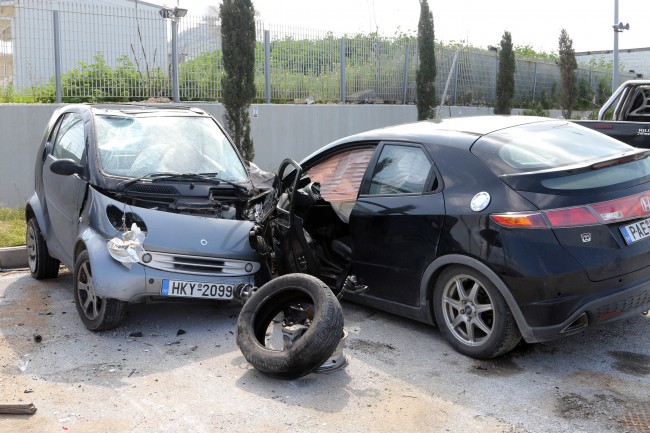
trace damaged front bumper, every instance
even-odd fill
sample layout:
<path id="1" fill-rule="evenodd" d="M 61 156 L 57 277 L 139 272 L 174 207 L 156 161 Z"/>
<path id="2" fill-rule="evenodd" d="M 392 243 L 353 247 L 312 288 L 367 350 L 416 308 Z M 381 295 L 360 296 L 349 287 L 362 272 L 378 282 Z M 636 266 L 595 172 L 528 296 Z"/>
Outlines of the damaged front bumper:
<path id="1" fill-rule="evenodd" d="M 255 278 L 261 267 L 262 257 L 251 247 L 249 237 L 255 223 L 247 221 L 222 219 L 166 212 L 157 210 L 125 205 L 91 188 L 89 205 L 81 220 L 86 222 L 81 234 L 81 240 L 88 251 L 92 270 L 94 287 L 98 296 L 132 302 L 140 302 L 152 299 L 188 298 L 226 300 L 236 299 L 244 287 L 255 286 Z M 106 215 L 106 209 L 110 206 L 123 208 L 143 222 L 146 227 L 146 232 L 140 230 L 139 224 L 133 223 L 130 230 L 117 231 Z"/>

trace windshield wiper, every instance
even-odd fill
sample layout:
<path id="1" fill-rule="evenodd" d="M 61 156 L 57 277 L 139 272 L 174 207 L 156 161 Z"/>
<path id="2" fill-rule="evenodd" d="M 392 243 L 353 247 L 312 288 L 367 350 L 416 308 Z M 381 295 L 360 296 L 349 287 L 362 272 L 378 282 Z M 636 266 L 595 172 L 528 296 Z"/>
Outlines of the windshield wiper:
<path id="1" fill-rule="evenodd" d="M 152 182 L 163 181 L 184 181 L 207 182 L 217 185 L 224 183 L 230 185 L 243 191 L 248 192 L 248 188 L 231 181 L 226 180 L 218 177 L 218 173 L 185 173 L 167 174 L 156 176 L 152 180 Z"/>
<path id="2" fill-rule="evenodd" d="M 170 181 L 176 181 L 180 182 L 184 181 L 197 182 L 207 182 L 217 185 L 224 183 L 232 186 L 244 192 L 248 193 L 250 189 L 245 186 L 217 177 L 219 173 L 189 173 L 167 172 L 156 172 L 146 174 L 137 178 L 127 180 L 118 184 L 117 189 L 119 191 L 125 191 L 130 186 L 144 179 L 151 179 L 151 182 Z"/>
<path id="3" fill-rule="evenodd" d="M 118 184 L 116 189 L 119 191 L 124 191 L 130 186 L 144 179 L 154 179 L 160 177 L 171 176 L 181 174 L 176 172 L 152 172 L 139 177 L 123 181 Z"/>

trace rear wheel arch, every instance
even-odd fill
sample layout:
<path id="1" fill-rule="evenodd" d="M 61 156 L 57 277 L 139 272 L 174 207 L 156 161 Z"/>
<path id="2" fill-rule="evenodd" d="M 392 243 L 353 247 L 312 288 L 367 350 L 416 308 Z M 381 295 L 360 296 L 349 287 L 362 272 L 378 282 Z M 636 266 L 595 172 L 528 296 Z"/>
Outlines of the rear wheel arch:
<path id="1" fill-rule="evenodd" d="M 430 314 L 432 323 L 436 323 L 433 304 L 433 292 L 438 278 L 442 272 L 450 266 L 459 265 L 466 266 L 475 270 L 481 273 L 492 282 L 499 292 L 504 298 L 514 317 L 518 327 L 525 341 L 534 341 L 532 331 L 511 292 L 501 278 L 490 268 L 479 260 L 469 256 L 457 254 L 451 254 L 440 257 L 432 262 L 424 272 L 421 284 L 421 305 L 426 306 L 428 314 Z"/>

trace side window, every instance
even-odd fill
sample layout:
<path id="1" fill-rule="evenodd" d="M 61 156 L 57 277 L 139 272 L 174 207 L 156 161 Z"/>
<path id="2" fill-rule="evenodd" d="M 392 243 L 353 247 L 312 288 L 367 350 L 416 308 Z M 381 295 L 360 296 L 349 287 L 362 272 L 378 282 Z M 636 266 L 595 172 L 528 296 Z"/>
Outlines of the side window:
<path id="1" fill-rule="evenodd" d="M 424 192 L 431 167 L 431 163 L 424 152 L 420 147 L 397 145 L 386 145 L 382 150 L 373 173 L 369 190 L 369 195 L 382 195 L 405 194 L 420 193 Z"/>
<path id="2" fill-rule="evenodd" d="M 67 113 L 61 122 L 54 140 L 52 154 L 56 159 L 72 159 L 77 162 L 81 162 L 85 147 L 84 126 L 81 116 L 75 113 Z"/>

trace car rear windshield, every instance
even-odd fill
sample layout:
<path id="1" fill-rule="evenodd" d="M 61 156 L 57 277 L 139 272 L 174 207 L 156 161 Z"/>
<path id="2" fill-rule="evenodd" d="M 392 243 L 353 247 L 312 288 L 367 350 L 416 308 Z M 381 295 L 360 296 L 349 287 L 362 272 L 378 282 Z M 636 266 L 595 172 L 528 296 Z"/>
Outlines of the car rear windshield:
<path id="1" fill-rule="evenodd" d="M 168 172 L 185 173 L 215 173 L 219 178 L 230 181 L 243 181 L 248 178 L 247 171 L 231 143 L 212 118 L 199 116 L 159 116 L 97 115 L 95 119 L 97 144 L 101 169 L 105 174 L 135 178 L 154 173 Z"/>
<path id="2" fill-rule="evenodd" d="M 507 183 L 529 188 L 536 183 L 543 189 L 559 190 L 600 188 L 643 178 L 650 175 L 650 161 L 646 158 L 631 158 L 623 163 L 607 164 L 606 161 L 615 161 L 624 155 L 641 151 L 603 134 L 566 121 L 547 121 L 519 126 L 495 132 L 482 137 L 472 146 L 471 151 L 489 167 L 497 176 L 501 176 Z"/>

